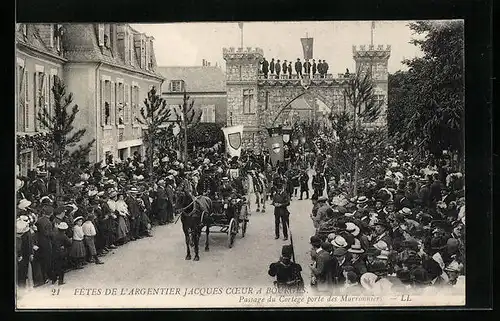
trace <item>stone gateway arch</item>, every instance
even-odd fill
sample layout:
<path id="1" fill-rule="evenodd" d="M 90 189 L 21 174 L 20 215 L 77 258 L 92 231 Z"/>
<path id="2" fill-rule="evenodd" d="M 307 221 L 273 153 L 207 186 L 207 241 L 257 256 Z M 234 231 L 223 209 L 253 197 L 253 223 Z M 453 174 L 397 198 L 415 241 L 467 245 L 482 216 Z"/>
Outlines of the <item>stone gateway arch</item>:
<path id="1" fill-rule="evenodd" d="M 287 75 L 268 75 L 267 79 L 260 72 L 260 62 L 263 58 L 263 49 L 248 47 L 246 48 L 223 48 L 223 57 L 226 61 L 227 117 L 227 126 L 244 125 L 244 132 L 242 140 L 243 148 L 258 151 L 265 149 L 268 133 L 266 128 L 284 123 L 290 116 L 290 111 L 300 116 L 301 120 L 305 116 L 316 119 L 321 116 L 318 100 L 335 112 L 348 107 L 346 98 L 344 94 L 344 88 L 349 78 L 343 74 L 333 75 L 328 73 L 324 78 L 304 76 L 302 80 L 294 73 L 290 80 Z M 391 46 L 373 46 L 353 46 L 353 55 L 356 65 L 356 70 L 363 72 L 372 72 L 374 83 L 374 88 L 377 99 L 382 102 L 382 115 L 374 125 L 381 126 L 386 126 L 386 120 L 388 72 L 387 67 L 390 54 Z M 293 104 L 299 99 L 304 100 L 307 107 L 294 111 Z"/>

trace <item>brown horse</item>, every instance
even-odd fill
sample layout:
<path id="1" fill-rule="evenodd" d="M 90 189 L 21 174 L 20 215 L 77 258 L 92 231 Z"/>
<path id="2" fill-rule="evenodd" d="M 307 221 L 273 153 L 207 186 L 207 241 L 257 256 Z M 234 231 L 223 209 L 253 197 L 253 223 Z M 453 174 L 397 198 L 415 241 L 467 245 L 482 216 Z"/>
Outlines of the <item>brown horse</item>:
<path id="1" fill-rule="evenodd" d="M 212 200 L 206 196 L 199 196 L 195 197 L 190 193 L 183 189 L 178 189 L 176 193 L 176 211 L 180 212 L 182 227 L 185 237 L 187 251 L 186 260 L 191 260 L 190 246 L 194 247 L 195 256 L 194 257 L 194 261 L 199 261 L 199 242 L 203 226 L 207 226 L 206 222 L 212 210 Z M 208 250 L 208 226 L 207 228 L 207 235 L 205 247 L 205 250 Z"/>

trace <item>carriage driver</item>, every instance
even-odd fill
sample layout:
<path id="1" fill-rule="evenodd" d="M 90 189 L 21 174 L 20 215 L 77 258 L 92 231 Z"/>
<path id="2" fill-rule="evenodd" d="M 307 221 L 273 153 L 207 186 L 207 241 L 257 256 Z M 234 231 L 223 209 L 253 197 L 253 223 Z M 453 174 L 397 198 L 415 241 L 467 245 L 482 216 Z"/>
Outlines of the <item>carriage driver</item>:
<path id="1" fill-rule="evenodd" d="M 232 187 L 228 177 L 226 176 L 225 175 L 222 179 L 221 185 L 219 190 L 222 197 L 222 199 L 226 200 L 227 199 L 233 194 L 233 187 Z"/>

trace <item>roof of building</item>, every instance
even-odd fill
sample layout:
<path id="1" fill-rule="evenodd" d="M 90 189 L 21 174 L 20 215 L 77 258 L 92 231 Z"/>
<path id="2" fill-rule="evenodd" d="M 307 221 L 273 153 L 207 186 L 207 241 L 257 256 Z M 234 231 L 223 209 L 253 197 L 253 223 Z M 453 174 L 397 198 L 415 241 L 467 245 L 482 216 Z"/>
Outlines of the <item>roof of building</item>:
<path id="1" fill-rule="evenodd" d="M 17 43 L 22 44 L 28 47 L 48 54 L 54 56 L 58 56 L 62 59 L 64 58 L 57 52 L 55 48 L 51 48 L 45 43 L 40 35 L 36 25 L 30 24 L 18 24 L 16 30 L 16 39 Z M 23 31 L 23 26 L 26 26 L 26 36 L 24 36 Z"/>
<path id="2" fill-rule="evenodd" d="M 99 46 L 98 39 L 98 30 L 94 24 L 65 24 L 64 29 L 63 46 L 66 58 L 70 61 L 99 61 L 119 66 L 125 68 L 137 71 L 157 77 L 161 77 L 161 75 L 155 71 L 148 70 L 138 67 L 140 66 L 136 50 L 132 56 L 134 60 L 134 64 L 126 64 L 119 53 L 117 48 L 116 43 L 110 48 Z M 156 61 L 153 56 L 153 61 L 155 64 Z M 154 56 L 154 51 L 152 53 Z"/>
<path id="3" fill-rule="evenodd" d="M 186 85 L 186 92 L 226 92 L 226 77 L 225 73 L 221 68 L 214 66 L 157 66 L 157 72 L 161 74 L 165 79 L 165 85 L 168 86 L 168 83 L 173 80 L 183 80 Z M 165 88 L 169 88 L 164 86 L 164 91 L 167 92 Z"/>

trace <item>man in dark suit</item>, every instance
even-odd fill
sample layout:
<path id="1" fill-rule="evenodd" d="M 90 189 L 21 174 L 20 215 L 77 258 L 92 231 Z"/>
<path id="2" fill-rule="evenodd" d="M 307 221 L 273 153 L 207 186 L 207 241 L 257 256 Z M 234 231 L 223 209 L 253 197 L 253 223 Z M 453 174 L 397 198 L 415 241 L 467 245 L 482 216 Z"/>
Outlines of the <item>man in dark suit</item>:
<path id="1" fill-rule="evenodd" d="M 300 198 L 298 199 L 302 200 L 303 198 L 303 194 L 305 191 L 306 195 L 306 199 L 310 198 L 309 197 L 309 189 L 308 185 L 309 179 L 309 175 L 307 174 L 307 170 L 303 169 L 300 178 Z"/>
<path id="2" fill-rule="evenodd" d="M 289 77 L 289 79 L 291 79 L 292 73 L 292 62 L 290 61 L 287 68 Z"/>
<path id="3" fill-rule="evenodd" d="M 271 74 L 274 74 L 275 68 L 275 64 L 274 59 L 273 57 L 270 63 L 269 68 Z"/>
<path id="4" fill-rule="evenodd" d="M 315 59 L 313 59 L 312 66 L 312 73 L 314 76 L 317 72 L 317 65 L 315 61 Z"/>
<path id="5" fill-rule="evenodd" d="M 156 194 L 156 203 L 159 222 L 160 225 L 165 225 L 167 222 L 167 207 L 168 197 L 165 190 L 165 181 L 161 179 L 158 183 L 158 188 Z"/>
<path id="6" fill-rule="evenodd" d="M 327 242 L 323 242 L 317 252 L 315 256 L 315 262 L 310 265 L 311 271 L 316 281 L 317 290 L 328 290 L 332 285 L 333 278 L 333 274 L 332 265 L 333 261 L 331 253 L 333 251 L 333 247 L 331 243 Z"/>
<path id="7" fill-rule="evenodd" d="M 317 71 L 321 78 L 323 78 L 323 64 L 321 60 L 318 60 L 317 69 Z"/>
<path id="8" fill-rule="evenodd" d="M 302 78 L 302 63 L 301 63 L 299 58 L 297 58 L 297 62 L 295 64 L 295 70 L 299 78 Z"/>
<path id="9" fill-rule="evenodd" d="M 39 253 L 41 261 L 42 273 L 45 280 L 49 280 L 53 279 L 53 253 L 52 248 L 53 226 L 49 218 L 51 217 L 54 211 L 53 207 L 48 205 L 44 205 L 42 209 L 43 215 L 37 220 L 36 225 L 38 233 L 38 239 Z"/>
<path id="10" fill-rule="evenodd" d="M 329 66 L 327 62 L 325 61 L 327 60 L 323 60 L 322 64 L 323 66 L 323 75 L 325 76 L 328 72 Z"/>
<path id="11" fill-rule="evenodd" d="M 264 58 L 263 57 L 262 66 L 262 71 L 266 79 L 268 77 L 269 69 L 269 62 Z"/>
<path id="12" fill-rule="evenodd" d="M 287 60 L 284 60 L 283 64 L 282 65 L 282 70 L 284 75 L 288 74 L 287 73 L 288 66 L 287 64 Z"/>
<path id="13" fill-rule="evenodd" d="M 305 74 L 310 75 L 311 71 L 311 64 L 307 58 L 303 65 L 304 67 L 304 72 Z"/>
<path id="14" fill-rule="evenodd" d="M 290 204 L 290 198 L 289 194 L 285 189 L 285 185 L 281 183 L 277 186 L 278 190 L 273 197 L 272 205 L 275 206 L 274 212 L 275 220 L 275 239 L 279 239 L 280 234 L 279 227 L 281 223 L 283 230 L 284 240 L 288 240 L 288 231 L 289 217 L 290 213 L 287 208 Z"/>
<path id="15" fill-rule="evenodd" d="M 279 78 L 281 70 L 281 67 L 280 60 L 278 59 L 275 65 L 275 69 L 277 77 Z"/>

